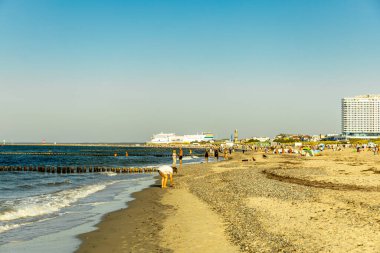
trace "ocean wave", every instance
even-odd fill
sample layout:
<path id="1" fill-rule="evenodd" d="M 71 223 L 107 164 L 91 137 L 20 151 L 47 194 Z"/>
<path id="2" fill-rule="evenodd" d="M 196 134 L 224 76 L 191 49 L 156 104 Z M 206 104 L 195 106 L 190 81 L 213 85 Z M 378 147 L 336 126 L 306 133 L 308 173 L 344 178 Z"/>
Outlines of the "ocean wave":
<path id="1" fill-rule="evenodd" d="M 49 186 L 59 186 L 67 184 L 71 184 L 72 183 L 71 181 L 67 179 L 67 180 L 55 182 L 50 182 L 45 184 L 41 184 L 42 187 L 44 185 Z"/>
<path id="2" fill-rule="evenodd" d="M 30 189 L 35 187 L 35 186 L 27 184 L 23 185 L 18 186 L 18 188 L 25 189 Z"/>
<path id="3" fill-rule="evenodd" d="M 24 224 L 7 224 L 0 226 L 0 233 L 2 233 L 9 230 L 15 229 L 23 225 Z"/>
<path id="4" fill-rule="evenodd" d="M 100 172 L 100 174 L 108 176 L 115 176 L 118 174 L 114 172 Z"/>
<path id="5" fill-rule="evenodd" d="M 11 187 L 0 187 L 0 191 L 10 191 L 15 189 Z"/>
<path id="6" fill-rule="evenodd" d="M 1 233 L 14 229 L 16 229 L 23 226 L 32 224 L 34 222 L 27 222 L 23 223 L 7 224 L 0 224 L 0 233 Z M 51 218 L 47 218 L 45 219 L 40 220 L 37 222 L 42 222 L 44 221 L 51 220 Z"/>
<path id="7" fill-rule="evenodd" d="M 45 215 L 57 212 L 63 208 L 70 206 L 73 203 L 92 194 L 105 189 L 107 185 L 112 184 L 111 182 L 107 184 L 95 185 L 91 185 L 85 186 L 78 188 L 66 190 L 54 193 L 30 197 L 24 199 L 18 200 L 18 203 L 13 207 L 14 211 L 8 211 L 0 214 L 0 221 L 9 221 L 18 219 L 38 216 Z"/>
<path id="8" fill-rule="evenodd" d="M 3 204 L 0 200 L 0 215 L 8 212 L 14 211 L 15 209 L 10 206 L 7 205 L 9 204 Z"/>
<path id="9" fill-rule="evenodd" d="M 43 187 L 55 187 L 63 185 L 69 184 L 73 183 L 69 180 L 67 179 L 63 181 L 50 182 L 46 182 L 35 184 L 25 184 L 17 186 L 17 188 L 26 190 L 34 188 Z"/>

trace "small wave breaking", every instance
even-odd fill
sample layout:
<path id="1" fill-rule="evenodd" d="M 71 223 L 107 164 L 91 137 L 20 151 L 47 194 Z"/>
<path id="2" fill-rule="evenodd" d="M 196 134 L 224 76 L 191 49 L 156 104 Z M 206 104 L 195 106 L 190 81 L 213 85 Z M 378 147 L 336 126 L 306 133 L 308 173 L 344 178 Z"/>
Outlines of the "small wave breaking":
<path id="1" fill-rule="evenodd" d="M 100 174 L 108 176 L 115 176 L 118 174 L 114 172 L 101 172 Z"/>
<path id="2" fill-rule="evenodd" d="M 15 229 L 23 225 L 23 224 L 7 224 L 0 226 L 0 233 L 2 233 L 9 230 Z"/>
<path id="3" fill-rule="evenodd" d="M 9 221 L 18 219 L 38 216 L 45 215 L 57 212 L 61 209 L 69 206 L 73 203 L 94 193 L 105 189 L 107 185 L 112 183 L 96 185 L 91 185 L 85 186 L 78 188 L 66 190 L 54 193 L 37 196 L 29 197 L 24 199 L 18 200 L 18 203 L 13 207 L 14 211 L 3 212 L 5 213 L 0 214 L 0 221 Z"/>

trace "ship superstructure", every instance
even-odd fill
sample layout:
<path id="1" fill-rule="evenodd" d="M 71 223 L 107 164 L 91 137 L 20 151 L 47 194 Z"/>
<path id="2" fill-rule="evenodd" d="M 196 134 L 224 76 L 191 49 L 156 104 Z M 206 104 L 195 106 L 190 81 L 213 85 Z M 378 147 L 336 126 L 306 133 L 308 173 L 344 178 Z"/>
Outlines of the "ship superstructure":
<path id="1" fill-rule="evenodd" d="M 153 135 L 151 139 L 150 143 L 159 144 L 181 143 L 204 142 L 209 142 L 214 140 L 214 135 L 210 132 L 203 132 L 202 134 L 184 135 L 177 135 L 174 133 L 162 133 L 161 131 L 161 133 Z"/>

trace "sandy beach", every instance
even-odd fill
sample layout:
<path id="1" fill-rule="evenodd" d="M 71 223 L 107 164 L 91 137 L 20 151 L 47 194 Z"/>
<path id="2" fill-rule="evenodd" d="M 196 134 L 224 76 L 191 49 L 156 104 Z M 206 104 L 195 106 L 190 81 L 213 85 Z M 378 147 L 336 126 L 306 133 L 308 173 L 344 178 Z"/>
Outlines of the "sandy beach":
<path id="1" fill-rule="evenodd" d="M 175 178 L 175 187 L 163 190 L 156 185 L 134 195 L 136 199 L 128 204 L 128 208 L 106 215 L 99 225 L 99 229 L 81 236 L 83 242 L 78 252 L 380 252 L 380 240 L 378 233 L 380 226 L 380 157 L 370 152 L 355 153 L 352 148 L 342 151 L 324 151 L 322 156 L 314 157 L 302 157 L 294 155 L 273 155 L 263 158 L 261 153 L 249 152 L 245 154 L 235 153 L 232 160 L 215 163 L 190 165 L 183 167 Z"/>
<path id="2" fill-rule="evenodd" d="M 320 253 L 380 253 L 380 0 L 317 0 L 313 1 L 249 0 L 209 1 L 131 0 L 0 0 L 0 116 L 0 253 Z"/>

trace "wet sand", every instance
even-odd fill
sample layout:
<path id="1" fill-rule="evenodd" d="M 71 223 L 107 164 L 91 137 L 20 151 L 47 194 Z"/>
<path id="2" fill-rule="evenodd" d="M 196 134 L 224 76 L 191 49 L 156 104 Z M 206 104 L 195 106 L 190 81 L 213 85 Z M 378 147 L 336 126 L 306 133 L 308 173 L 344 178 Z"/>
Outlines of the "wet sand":
<path id="1" fill-rule="evenodd" d="M 266 159 L 259 153 L 235 154 L 232 160 L 213 163 L 184 166 L 180 173 L 174 177 L 176 187 L 163 190 L 157 187 L 153 187 L 136 194 L 137 199 L 129 204 L 129 208 L 108 215 L 100 224 L 100 229 L 80 237 L 85 240 L 78 252 L 265 252 L 380 252 L 380 239 L 377 234 L 380 229 L 380 156 L 374 156 L 371 152 L 355 153 L 352 149 L 339 152 L 325 151 L 321 157 L 301 157 L 294 155 L 270 155 Z M 257 161 L 252 160 L 253 155 Z"/>
<path id="2" fill-rule="evenodd" d="M 159 232 L 162 228 L 162 222 L 166 217 L 164 210 L 171 207 L 161 204 L 161 200 L 164 194 L 159 185 L 154 185 L 144 190 L 133 194 L 134 200 L 128 203 L 128 208 L 113 212 L 104 216 L 102 222 L 98 225 L 98 229 L 80 236 L 82 243 L 80 247 L 76 252 L 80 253 L 130 252 L 171 252 L 160 247 L 158 242 Z"/>

